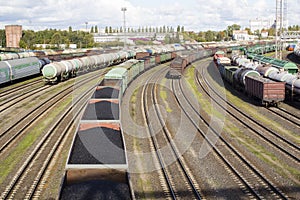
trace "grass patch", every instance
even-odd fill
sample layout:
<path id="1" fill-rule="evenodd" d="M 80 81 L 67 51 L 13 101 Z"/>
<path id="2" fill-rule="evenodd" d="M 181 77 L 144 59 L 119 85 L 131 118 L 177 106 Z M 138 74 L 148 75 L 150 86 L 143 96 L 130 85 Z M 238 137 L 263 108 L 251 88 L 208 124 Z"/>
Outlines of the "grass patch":
<path id="1" fill-rule="evenodd" d="M 198 90 L 197 85 L 199 83 L 196 83 L 194 78 L 195 68 L 196 67 L 192 66 L 188 68 L 187 69 L 187 73 L 185 77 L 189 86 L 193 93 L 197 98 L 199 103 L 200 103 L 201 107 L 208 115 L 213 116 L 221 120 L 223 120 L 225 119 L 225 115 L 214 108 L 213 104 L 212 103 L 209 99 L 209 98 L 204 97 Z"/>
<path id="2" fill-rule="evenodd" d="M 234 138 L 241 144 L 247 148 L 247 150 L 254 154 L 255 156 L 267 164 L 275 169 L 277 173 L 281 174 L 284 177 L 292 177 L 296 180 L 300 180 L 300 171 L 296 169 L 291 167 L 277 158 L 274 154 L 268 151 L 265 147 L 258 144 L 257 144 L 255 140 L 250 138 L 246 135 L 231 122 L 227 120 L 226 119 L 225 127 L 225 131 L 229 133 L 230 133 L 231 137 Z M 300 182 L 296 183 L 300 185 Z"/>
<path id="3" fill-rule="evenodd" d="M 46 118 L 35 124 L 37 125 L 32 129 L 26 135 L 18 144 L 15 148 L 10 154 L 8 154 L 10 155 L 0 162 L 0 184 L 2 184 L 10 173 L 14 170 L 16 165 L 23 159 L 24 155 L 41 136 L 47 132 L 45 131 L 50 125 L 54 123 L 57 118 L 59 118 L 60 114 L 65 110 L 71 105 L 73 100 L 73 96 L 69 96 L 55 107 L 55 109 L 52 109 L 51 112 L 47 113 L 47 114 Z M 100 80 L 96 79 L 95 79 L 81 88 L 78 92 L 82 93 L 92 86 L 90 85 L 94 85 Z M 48 92 L 53 94 L 56 90 L 56 93 L 60 88 L 61 90 L 63 86 L 61 86 L 51 91 Z M 42 97 L 45 98 L 46 95 Z"/>
<path id="4" fill-rule="evenodd" d="M 5 90 L 15 88 L 16 86 L 20 86 L 26 84 L 40 79 L 41 81 L 42 79 L 42 77 L 40 76 L 38 77 L 37 77 L 23 81 L 22 82 L 14 83 L 14 82 L 12 83 L 6 87 L 2 88 L 0 88 L 0 92 L 5 91 Z"/>
<path id="5" fill-rule="evenodd" d="M 297 133 L 292 132 L 283 127 L 279 122 L 272 120 L 268 119 L 266 116 L 259 112 L 259 110 L 251 105 L 250 105 L 246 103 L 240 98 L 234 95 L 229 91 L 225 90 L 226 92 L 226 99 L 240 109 L 245 113 L 246 113 L 254 119 L 258 120 L 266 126 L 270 127 L 272 130 L 282 135 L 285 135 L 291 137 L 298 144 L 300 144 L 300 139 Z M 210 81 L 218 91 L 222 91 L 225 89 L 215 82 L 215 81 Z M 208 77 L 212 80 L 211 77 Z"/>
<path id="6" fill-rule="evenodd" d="M 138 93 L 139 88 L 136 88 L 133 93 L 130 99 L 130 116 L 135 119 L 136 107 L 137 95 L 137 91 Z"/>
<path id="7" fill-rule="evenodd" d="M 277 173 L 283 175 L 281 176 L 292 178 L 298 185 L 300 178 L 300 174 L 299 170 L 291 167 L 285 163 L 278 159 L 277 155 L 270 153 L 265 147 L 260 145 L 253 139 L 247 136 L 243 131 L 230 121 L 226 119 L 224 127 L 225 132 L 230 134 L 231 137 L 236 139 L 241 145 L 245 146 L 247 150 L 254 154 L 256 157 L 275 169 Z M 283 129 L 280 124 L 267 119 L 266 117 L 259 113 L 252 107 L 247 105 L 240 99 L 236 97 L 229 92 L 226 92 L 226 98 L 243 109 L 245 113 L 248 113 L 255 118 L 264 123 L 267 124 L 275 129 L 291 134 L 290 132 Z M 186 78 L 190 88 L 192 89 L 194 94 L 198 97 L 198 100 L 201 104 L 203 109 L 206 113 L 215 115 L 216 117 L 224 119 L 224 116 L 213 108 L 212 108 L 210 103 L 207 99 L 202 97 L 196 85 L 194 78 L 194 67 L 187 68 L 187 74 Z M 214 82 L 215 86 L 222 90 L 221 86 Z"/>
<path id="8" fill-rule="evenodd" d="M 229 92 L 228 91 L 226 95 L 228 100 L 235 105 L 245 113 L 246 113 L 250 116 L 256 120 L 260 122 L 266 126 L 271 128 L 274 131 L 282 135 L 285 135 L 293 138 L 293 139 L 296 143 L 300 144 L 300 139 L 297 133 L 290 131 L 283 127 L 279 122 L 269 119 L 264 115 L 257 110 L 257 109 L 252 107 L 252 106 L 247 104 L 242 100 L 241 99 L 236 97 Z"/>
<path id="9" fill-rule="evenodd" d="M 166 111 L 169 113 L 173 112 L 173 111 L 169 105 L 167 100 L 168 96 L 167 91 L 164 90 L 165 87 L 160 87 L 160 96 L 164 102 L 166 106 Z M 162 82 L 161 80 L 162 85 L 166 85 L 165 84 L 167 80 L 164 78 L 163 80 L 162 78 Z"/>
<path id="10" fill-rule="evenodd" d="M 59 117 L 59 115 L 62 111 L 68 107 L 71 102 L 72 98 L 67 98 L 67 99 L 60 103 L 58 107 L 51 112 L 47 114 L 47 119 L 42 121 L 35 126 L 18 144 L 14 150 L 0 163 L 0 184 L 4 183 L 3 182 L 12 170 L 14 170 L 16 165 L 23 159 L 25 152 L 29 150 L 32 146 L 42 134 L 45 134 L 45 129 L 50 126 L 50 125 L 55 119 Z"/>

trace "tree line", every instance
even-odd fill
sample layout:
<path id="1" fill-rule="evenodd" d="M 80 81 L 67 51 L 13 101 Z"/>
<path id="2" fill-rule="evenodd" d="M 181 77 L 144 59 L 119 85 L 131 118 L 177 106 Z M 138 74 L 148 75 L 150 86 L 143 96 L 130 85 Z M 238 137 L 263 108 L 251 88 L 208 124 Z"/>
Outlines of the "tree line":
<path id="1" fill-rule="evenodd" d="M 129 33 L 175 33 L 175 29 L 171 26 L 164 26 L 166 25 L 159 27 L 151 27 L 146 26 L 146 27 L 131 28 L 127 28 L 126 32 Z M 124 27 L 114 28 L 110 26 L 106 26 L 104 31 L 106 34 L 115 33 L 123 33 L 124 31 Z M 184 30 L 184 26 L 179 26 L 178 24 L 176 31 L 178 33 L 183 33 L 185 29 Z M 97 33 L 94 31 L 94 27 L 92 27 L 91 30 L 92 33 Z"/>
<path id="2" fill-rule="evenodd" d="M 95 45 L 93 35 L 87 32 L 83 31 L 73 31 L 71 26 L 68 30 L 66 30 L 48 29 L 40 31 L 27 30 L 23 30 L 22 32 L 22 36 L 19 44 L 20 48 L 29 49 L 38 49 L 40 48 L 35 45 L 38 44 L 47 44 L 47 48 L 52 49 L 58 49 L 60 48 L 60 44 L 66 44 L 67 49 L 68 48 L 70 44 L 76 44 L 78 48 L 85 48 L 94 47 Z M 0 38 L 1 42 L 0 43 L 2 47 L 6 47 L 6 41 L 5 30 L 0 30 Z"/>
<path id="3" fill-rule="evenodd" d="M 39 49 L 34 44 L 48 44 L 47 48 L 55 49 L 59 48 L 59 44 L 66 44 L 67 49 L 70 44 L 76 44 L 78 48 L 87 48 L 101 46 L 101 44 L 94 43 L 93 33 L 98 33 L 99 31 L 97 26 L 91 28 L 90 32 L 80 31 L 73 31 L 71 26 L 66 30 L 48 29 L 41 31 L 23 30 L 21 39 L 20 43 L 20 47 L 26 49 Z M 156 36 L 157 33 L 166 33 L 165 43 L 176 43 L 180 42 L 179 38 L 179 34 L 184 36 L 184 40 L 193 40 L 199 42 L 204 42 L 229 40 L 232 38 L 234 30 L 240 30 L 241 26 L 237 24 L 232 25 L 227 27 L 226 30 L 218 31 L 210 31 L 212 30 L 196 32 L 190 31 L 185 31 L 184 26 L 178 26 L 176 30 L 172 27 L 167 26 L 155 27 L 140 27 L 136 29 L 130 28 L 127 29 L 127 32 L 132 33 L 152 33 Z M 113 28 L 110 26 L 105 28 L 105 33 L 123 33 L 123 27 L 117 28 Z M 6 45 L 6 41 L 5 30 L 0 30 L 0 46 L 5 47 Z M 300 26 L 298 25 L 288 26 L 288 31 L 300 31 Z M 275 36 L 276 32 L 274 28 L 271 28 L 263 31 L 268 31 L 269 36 Z M 247 34 L 253 34 L 259 36 L 261 31 L 257 30 L 252 33 L 249 28 L 244 29 L 249 32 Z M 155 37 L 152 39 L 155 40 Z"/>

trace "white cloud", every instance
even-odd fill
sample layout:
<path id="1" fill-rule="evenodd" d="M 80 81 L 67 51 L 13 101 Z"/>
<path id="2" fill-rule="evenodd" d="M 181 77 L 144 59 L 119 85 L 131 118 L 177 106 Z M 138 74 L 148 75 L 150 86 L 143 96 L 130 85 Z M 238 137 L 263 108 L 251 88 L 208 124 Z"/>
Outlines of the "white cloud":
<path id="1" fill-rule="evenodd" d="M 70 25 L 75 29 L 80 29 L 85 28 L 85 22 L 88 22 L 89 27 L 96 25 L 101 28 L 105 28 L 105 26 L 120 27 L 123 23 L 123 17 L 121 9 L 124 5 L 127 7 L 126 16 L 127 26 L 137 28 L 141 26 L 171 26 L 175 28 L 179 25 L 184 26 L 186 30 L 222 30 L 234 23 L 241 25 L 243 27 L 249 27 L 249 19 L 262 18 L 275 19 L 275 11 L 276 1 L 272 0 L 226 0 L 228 1 L 218 0 L 211 1 L 205 0 L 154 0 L 150 1 L 136 0 L 91 0 L 87 1 L 77 0 L 45 0 L 33 2 L 28 0 L 12 0 L 10 1 L 0 0 L 0 28 L 4 28 L 6 24 L 22 24 L 24 29 L 33 29 L 35 30 L 49 28 L 67 29 Z M 288 17 L 290 25 L 300 24 L 300 14 L 298 10 L 300 4 L 300 0 L 290 1 L 288 3 Z"/>

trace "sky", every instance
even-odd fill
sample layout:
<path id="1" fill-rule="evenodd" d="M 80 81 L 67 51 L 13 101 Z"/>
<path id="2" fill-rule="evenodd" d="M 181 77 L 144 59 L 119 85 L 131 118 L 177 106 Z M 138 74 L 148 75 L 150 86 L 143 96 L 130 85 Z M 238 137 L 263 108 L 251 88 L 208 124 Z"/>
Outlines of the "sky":
<path id="1" fill-rule="evenodd" d="M 87 28 L 85 22 L 88 22 L 88 29 L 97 25 L 99 29 L 103 29 L 107 26 L 111 26 L 115 28 L 123 26 L 123 13 L 120 8 L 124 7 L 128 8 L 125 14 L 126 22 L 126 26 L 137 29 L 140 27 L 153 27 L 168 26 L 176 29 L 178 25 L 185 27 L 185 30 L 190 31 L 225 30 L 227 26 L 234 24 L 239 24 L 243 28 L 249 27 L 249 21 L 258 18 L 268 19 L 273 21 L 275 20 L 276 0 L 168 0 L 90 0 L 86 1 L 82 0 L 42 0 L 38 1 L 26 0 L 0 0 L 0 29 L 4 29 L 5 25 L 17 24 L 23 26 L 23 29 L 32 30 L 58 29 L 67 30 L 70 25 L 75 30 Z M 300 25 L 300 0 L 288 0 L 288 25 Z"/>

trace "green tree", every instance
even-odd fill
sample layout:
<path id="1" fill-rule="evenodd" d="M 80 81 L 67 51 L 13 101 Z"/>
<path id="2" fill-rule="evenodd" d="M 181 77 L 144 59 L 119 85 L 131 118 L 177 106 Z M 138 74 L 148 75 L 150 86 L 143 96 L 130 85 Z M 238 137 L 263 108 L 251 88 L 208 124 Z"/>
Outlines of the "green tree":
<path id="1" fill-rule="evenodd" d="M 51 44 L 56 45 L 57 48 L 59 48 L 61 43 L 62 37 L 60 33 L 58 32 L 57 32 L 52 36 L 51 40 Z"/>
<path id="2" fill-rule="evenodd" d="M 6 37 L 5 30 L 0 30 L 0 46 L 2 47 L 6 47 Z"/>
<path id="3" fill-rule="evenodd" d="M 69 29 L 68 29 L 70 33 L 72 32 L 72 28 L 73 27 L 69 26 Z"/>
<path id="4" fill-rule="evenodd" d="M 176 32 L 176 38 L 174 42 L 179 43 L 180 41 L 179 32 Z"/>
<path id="5" fill-rule="evenodd" d="M 177 29 L 178 34 L 179 33 L 181 29 L 181 28 L 178 24 Z"/>
<path id="6" fill-rule="evenodd" d="M 209 30 L 205 33 L 205 40 L 209 42 L 210 42 L 215 40 L 215 36 L 213 31 Z"/>
<path id="7" fill-rule="evenodd" d="M 36 43 L 36 39 L 34 31 L 30 30 L 24 30 L 22 34 L 23 35 L 21 39 L 23 41 L 22 44 L 26 43 L 25 44 L 25 48 L 24 45 L 22 48 L 30 49 L 34 49 L 34 44 Z"/>
<path id="8" fill-rule="evenodd" d="M 171 39 L 169 34 L 166 34 L 164 41 L 166 44 L 170 44 Z"/>
<path id="9" fill-rule="evenodd" d="M 108 33 L 108 27 L 106 25 L 105 29 L 105 33 Z"/>
<path id="10" fill-rule="evenodd" d="M 272 28 L 268 29 L 268 35 L 271 36 L 275 36 L 276 35 L 276 31 L 275 28 Z"/>
<path id="11" fill-rule="evenodd" d="M 20 48 L 24 48 L 23 49 L 27 48 L 27 46 L 24 40 L 21 39 L 19 43 Z"/>
<path id="12" fill-rule="evenodd" d="M 95 33 L 98 33 L 98 26 L 96 24 L 95 29 Z"/>
<path id="13" fill-rule="evenodd" d="M 241 26 L 236 24 L 234 24 L 232 25 L 227 27 L 228 36 L 231 37 L 233 36 L 233 31 L 236 30 L 240 30 Z"/>
<path id="14" fill-rule="evenodd" d="M 220 31 L 216 33 L 216 39 L 217 41 L 221 41 L 224 37 L 224 35 L 223 31 Z"/>
<path id="15" fill-rule="evenodd" d="M 70 38 L 66 38 L 65 40 L 66 48 L 69 48 L 71 43 L 69 39 Z"/>
<path id="16" fill-rule="evenodd" d="M 183 27 L 182 25 L 181 30 L 182 33 L 185 32 L 184 25 Z"/>
<path id="17" fill-rule="evenodd" d="M 109 29 L 109 33 L 113 33 L 112 27 L 110 25 Z"/>
<path id="18" fill-rule="evenodd" d="M 90 32 L 90 33 L 94 33 L 94 26 L 92 26 Z"/>
<path id="19" fill-rule="evenodd" d="M 252 33 L 250 28 L 245 28 L 245 29 L 248 33 L 248 35 L 251 35 Z"/>

